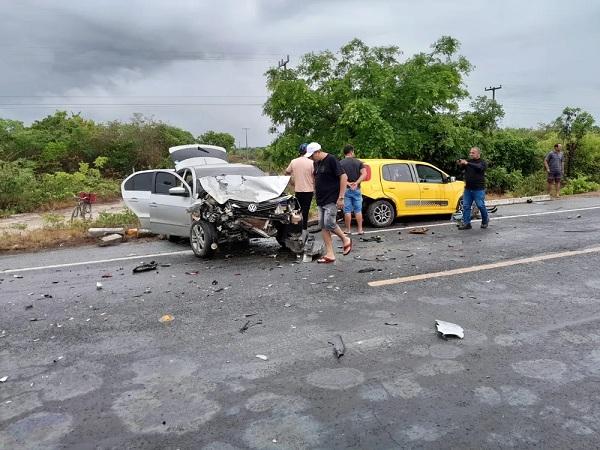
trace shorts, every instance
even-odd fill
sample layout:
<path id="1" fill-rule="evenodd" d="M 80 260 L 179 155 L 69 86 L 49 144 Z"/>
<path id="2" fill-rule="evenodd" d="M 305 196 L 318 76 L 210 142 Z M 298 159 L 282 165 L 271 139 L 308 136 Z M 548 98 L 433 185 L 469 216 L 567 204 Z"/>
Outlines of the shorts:
<path id="1" fill-rule="evenodd" d="M 560 183 L 562 177 L 562 173 L 560 171 L 556 172 L 554 171 L 550 171 L 552 172 L 548 172 L 547 177 L 547 182 L 550 183 Z"/>
<path id="2" fill-rule="evenodd" d="M 362 213 L 362 195 L 359 189 L 353 190 L 348 188 L 345 192 L 344 203 L 344 213 L 349 214 L 353 212 L 356 213 Z"/>
<path id="3" fill-rule="evenodd" d="M 334 202 L 323 206 L 318 206 L 319 216 L 319 226 L 322 230 L 326 229 L 330 231 L 334 231 L 337 225 L 336 219 L 337 213 L 337 206 Z"/>

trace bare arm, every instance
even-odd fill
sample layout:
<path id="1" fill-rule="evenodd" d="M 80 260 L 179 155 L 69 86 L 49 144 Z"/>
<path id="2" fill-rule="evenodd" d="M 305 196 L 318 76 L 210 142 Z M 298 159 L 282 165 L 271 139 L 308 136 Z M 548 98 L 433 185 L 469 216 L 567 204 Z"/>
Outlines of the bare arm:
<path id="1" fill-rule="evenodd" d="M 347 182 L 348 178 L 346 173 L 343 173 L 340 177 L 340 188 L 339 199 L 343 199 L 345 195 L 347 184 Z"/>

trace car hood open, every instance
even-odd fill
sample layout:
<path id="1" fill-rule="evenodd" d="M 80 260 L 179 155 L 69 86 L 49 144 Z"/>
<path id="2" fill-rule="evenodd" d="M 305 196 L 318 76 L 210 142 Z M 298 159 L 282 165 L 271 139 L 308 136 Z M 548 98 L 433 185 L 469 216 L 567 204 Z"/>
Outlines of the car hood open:
<path id="1" fill-rule="evenodd" d="M 289 182 L 290 176 L 264 176 L 258 177 L 235 175 L 225 175 L 223 176 L 201 177 L 199 181 L 203 189 L 220 204 L 224 204 L 229 200 L 234 200 L 259 203 L 279 197 L 283 193 Z"/>

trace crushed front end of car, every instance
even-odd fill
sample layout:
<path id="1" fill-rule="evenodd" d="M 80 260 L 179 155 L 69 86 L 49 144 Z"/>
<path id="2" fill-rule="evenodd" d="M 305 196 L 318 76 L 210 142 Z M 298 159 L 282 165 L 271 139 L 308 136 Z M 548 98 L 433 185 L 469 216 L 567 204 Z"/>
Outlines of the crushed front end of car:
<path id="1" fill-rule="evenodd" d="M 290 195 L 282 195 L 289 181 L 289 177 L 268 176 L 260 177 L 251 177 L 236 175 L 223 175 L 225 176 L 205 177 L 199 179 L 202 188 L 198 200 L 188 211 L 192 216 L 192 224 L 190 234 L 190 242 L 196 256 L 207 257 L 223 243 L 244 242 L 253 237 L 276 238 L 280 245 L 296 253 L 303 253 L 306 234 L 302 232 L 302 218 L 299 204 L 296 198 Z"/>

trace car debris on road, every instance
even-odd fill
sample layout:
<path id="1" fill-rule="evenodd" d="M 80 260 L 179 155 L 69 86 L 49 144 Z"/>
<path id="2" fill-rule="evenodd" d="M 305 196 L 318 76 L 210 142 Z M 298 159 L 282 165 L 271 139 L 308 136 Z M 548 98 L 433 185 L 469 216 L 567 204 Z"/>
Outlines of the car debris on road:
<path id="1" fill-rule="evenodd" d="M 174 320 L 174 316 L 170 314 L 164 314 L 159 320 L 159 322 L 164 323 L 168 323 L 173 321 Z"/>
<path id="2" fill-rule="evenodd" d="M 149 263 L 145 263 L 137 266 L 133 269 L 133 273 L 140 273 L 144 272 L 157 270 L 158 265 L 156 261 L 152 261 Z"/>
<path id="3" fill-rule="evenodd" d="M 439 320 L 435 320 L 436 329 L 437 331 L 443 339 L 447 340 L 448 337 L 457 337 L 461 339 L 464 338 L 464 332 L 463 328 L 456 324 L 444 321 Z"/>
<path id="4" fill-rule="evenodd" d="M 345 346 L 342 339 L 341 335 L 336 335 L 327 342 L 333 346 L 333 350 L 334 356 L 338 359 L 345 354 Z"/>
<path id="5" fill-rule="evenodd" d="M 423 235 L 427 233 L 428 230 L 429 232 L 429 228 L 425 227 L 417 227 L 419 228 L 414 228 L 410 230 L 409 229 L 409 234 L 416 234 Z"/>

